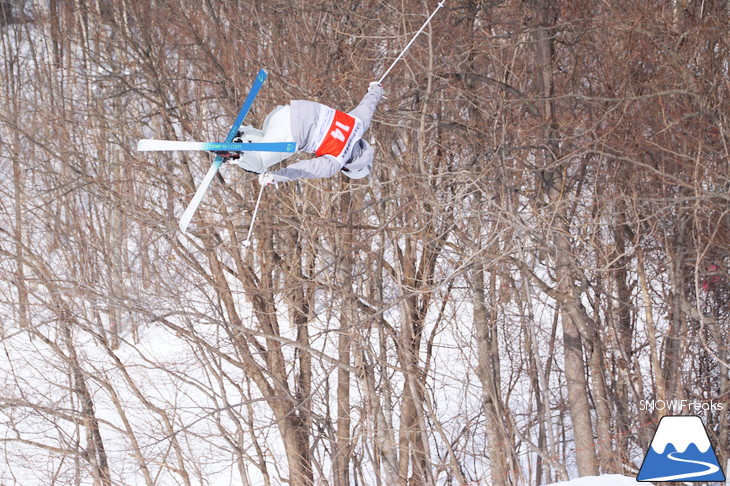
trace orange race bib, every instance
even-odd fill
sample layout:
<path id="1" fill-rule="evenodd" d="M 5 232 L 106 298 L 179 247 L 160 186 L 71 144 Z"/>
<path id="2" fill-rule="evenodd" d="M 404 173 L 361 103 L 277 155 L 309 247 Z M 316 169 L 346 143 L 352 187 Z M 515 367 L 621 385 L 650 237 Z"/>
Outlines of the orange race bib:
<path id="1" fill-rule="evenodd" d="M 354 131 L 357 122 L 357 118 L 340 111 L 335 111 L 334 117 L 332 122 L 316 152 L 316 156 L 330 155 L 334 157 L 340 157 L 348 146 L 348 142 Z"/>

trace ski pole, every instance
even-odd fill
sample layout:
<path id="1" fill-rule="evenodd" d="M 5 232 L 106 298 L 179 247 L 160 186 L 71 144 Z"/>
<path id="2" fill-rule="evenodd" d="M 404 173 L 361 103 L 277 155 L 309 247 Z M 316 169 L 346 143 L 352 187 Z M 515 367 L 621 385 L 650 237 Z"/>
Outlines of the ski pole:
<path id="1" fill-rule="evenodd" d="M 418 36 L 425 28 L 436 14 L 445 4 L 445 0 L 442 0 L 438 5 L 438 6 L 428 18 L 423 25 L 406 46 L 395 60 L 388 69 L 383 75 L 378 82 L 378 84 L 382 84 L 383 81 L 395 65 L 403 56 L 408 49 Z"/>
<path id="2" fill-rule="evenodd" d="M 265 184 L 261 184 L 260 190 L 258 196 L 250 225 L 246 239 L 242 244 L 244 248 L 248 248 L 251 244 L 250 239 L 256 218 L 261 199 Z"/>

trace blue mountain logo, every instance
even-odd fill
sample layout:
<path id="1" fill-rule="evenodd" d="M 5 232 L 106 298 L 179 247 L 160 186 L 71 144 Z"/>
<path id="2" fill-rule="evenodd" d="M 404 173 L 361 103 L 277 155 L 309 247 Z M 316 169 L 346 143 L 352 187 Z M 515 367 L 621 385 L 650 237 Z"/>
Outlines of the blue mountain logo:
<path id="1" fill-rule="evenodd" d="M 644 460 L 636 481 L 661 481 L 665 482 L 686 481 L 696 481 L 721 482 L 725 481 L 725 476 L 720 466 L 701 419 L 697 416 L 665 416 L 661 420 Z"/>

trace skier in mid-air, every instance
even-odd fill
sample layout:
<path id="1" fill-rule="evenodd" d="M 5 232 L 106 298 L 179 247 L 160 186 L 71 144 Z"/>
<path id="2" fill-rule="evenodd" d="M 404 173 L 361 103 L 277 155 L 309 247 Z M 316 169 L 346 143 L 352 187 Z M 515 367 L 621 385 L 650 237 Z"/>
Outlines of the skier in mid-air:
<path id="1" fill-rule="evenodd" d="M 362 138 L 369 127 L 375 111 L 383 95 L 383 87 L 377 82 L 371 82 L 368 91 L 357 107 L 347 114 L 314 101 L 294 100 L 287 105 L 278 106 L 266 118 L 261 130 L 248 125 L 240 128 L 237 142 L 296 142 L 299 151 L 314 154 L 315 158 L 300 161 L 273 172 L 267 172 L 268 168 L 293 155 L 292 153 L 270 152 L 244 152 L 240 154 L 223 154 L 230 163 L 252 172 L 259 174 L 259 183 L 265 185 L 305 178 L 319 178 L 330 177 L 341 171 L 350 178 L 359 179 L 367 176 L 371 173 L 374 154 L 373 148 Z"/>
<path id="2" fill-rule="evenodd" d="M 330 177 L 341 171 L 350 178 L 359 179 L 368 176 L 372 169 L 374 151 L 362 137 L 369 127 L 376 108 L 383 96 L 382 82 L 437 13 L 446 3 L 442 0 L 439 4 L 377 82 L 370 83 L 368 92 L 357 107 L 347 114 L 316 102 L 297 100 L 275 109 L 267 116 L 262 131 L 247 126 L 240 130 L 241 125 L 267 76 L 265 69 L 260 70 L 224 143 L 197 142 L 145 139 L 139 141 L 136 148 L 140 151 L 179 150 L 205 150 L 213 152 L 217 155 L 181 217 L 179 223 L 180 230 L 185 233 L 208 188 L 216 176 L 223 162 L 227 161 L 259 175 L 260 188 L 249 230 L 244 246 L 249 246 L 254 223 L 265 185 L 303 178 Z M 280 162 L 298 150 L 315 154 L 314 158 L 300 161 L 282 169 L 269 173 L 268 168 Z"/>

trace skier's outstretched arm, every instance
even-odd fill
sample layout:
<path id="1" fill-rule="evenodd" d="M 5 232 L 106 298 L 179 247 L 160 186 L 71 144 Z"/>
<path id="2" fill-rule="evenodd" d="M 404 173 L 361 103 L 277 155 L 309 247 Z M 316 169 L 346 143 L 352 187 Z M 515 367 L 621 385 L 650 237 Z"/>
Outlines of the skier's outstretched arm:
<path id="1" fill-rule="evenodd" d="M 271 182 L 275 183 L 284 182 L 305 178 L 324 178 L 331 177 L 338 173 L 342 168 L 342 164 L 336 159 L 330 156 L 322 156 L 311 159 L 302 160 L 292 164 L 285 168 L 269 173 L 272 177 Z"/>
<path id="2" fill-rule="evenodd" d="M 377 107 L 383 96 L 383 87 L 375 83 L 371 83 L 371 87 L 369 88 L 367 93 L 356 108 L 349 112 L 349 114 L 358 118 L 364 123 L 364 131 L 367 131 L 370 125 L 372 118 Z"/>

